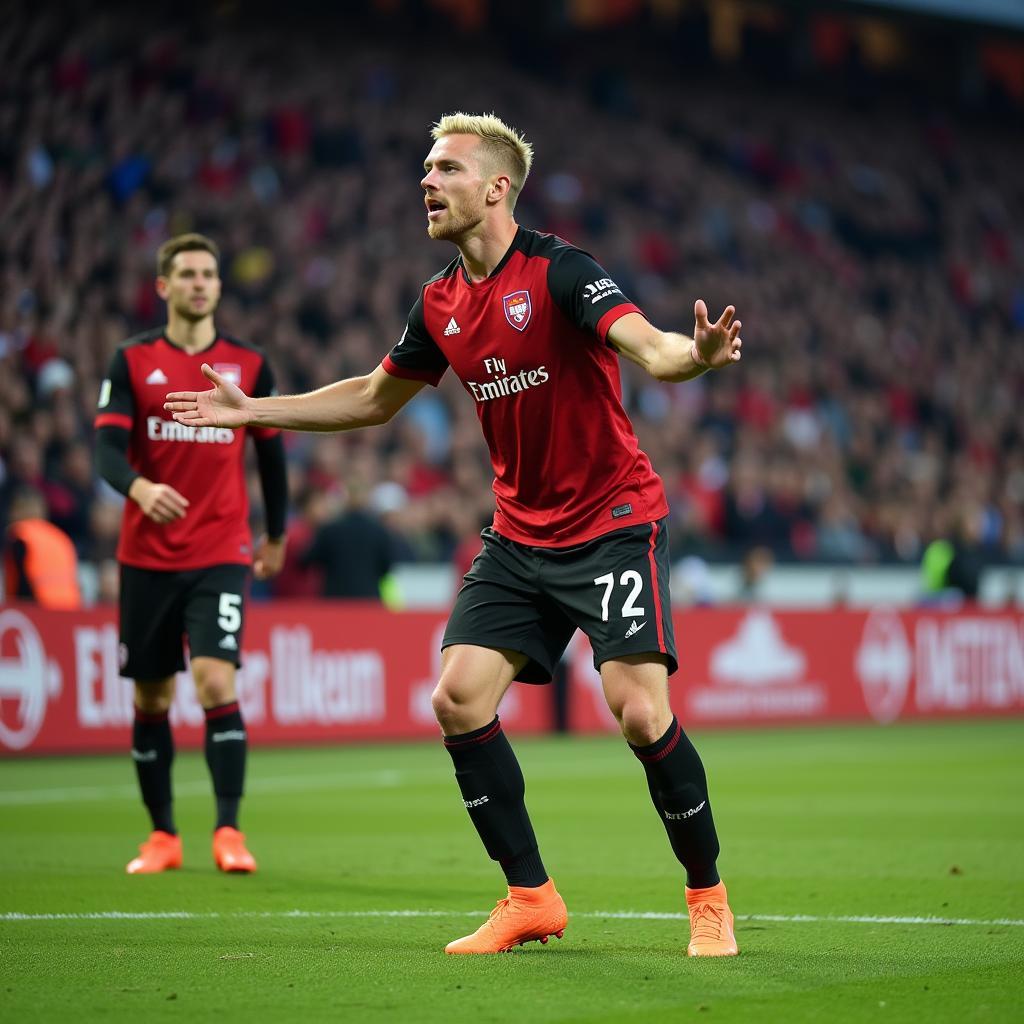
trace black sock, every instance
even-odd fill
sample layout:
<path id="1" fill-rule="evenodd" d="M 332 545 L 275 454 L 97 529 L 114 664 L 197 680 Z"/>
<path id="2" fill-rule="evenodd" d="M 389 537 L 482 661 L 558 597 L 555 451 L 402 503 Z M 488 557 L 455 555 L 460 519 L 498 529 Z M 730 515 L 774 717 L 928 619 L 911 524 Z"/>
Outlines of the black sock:
<path id="1" fill-rule="evenodd" d="M 501 865 L 509 885 L 535 887 L 543 885 L 548 878 L 539 854 L 536 838 L 524 803 L 525 785 L 520 766 L 496 716 L 489 725 L 465 734 L 444 737 L 444 743 L 454 763 L 456 777 L 465 805 L 489 856 Z"/>
<path id="2" fill-rule="evenodd" d="M 665 735 L 651 745 L 640 747 L 628 744 L 644 767 L 652 800 L 666 829 L 673 851 L 687 872 L 687 885 L 691 888 L 703 888 L 715 885 L 720 880 L 716 866 L 719 844 L 709 801 L 705 771 L 698 754 L 674 717 Z"/>
<path id="3" fill-rule="evenodd" d="M 237 828 L 239 805 L 243 794 L 247 749 L 247 738 L 238 702 L 232 702 L 205 710 L 206 723 L 205 754 L 216 798 L 217 812 L 216 829 L 227 826 Z"/>
<path id="4" fill-rule="evenodd" d="M 167 711 L 155 713 L 144 712 L 136 708 L 132 736 L 132 758 L 135 764 L 142 799 L 151 817 L 153 829 L 176 835 L 172 806 L 171 768 L 174 758 L 174 745 Z"/>

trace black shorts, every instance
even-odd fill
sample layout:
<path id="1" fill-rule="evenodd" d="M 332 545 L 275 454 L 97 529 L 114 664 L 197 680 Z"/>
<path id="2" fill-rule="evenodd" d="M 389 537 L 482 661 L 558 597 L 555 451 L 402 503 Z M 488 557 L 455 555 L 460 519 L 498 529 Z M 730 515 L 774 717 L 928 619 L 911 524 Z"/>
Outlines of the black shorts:
<path id="1" fill-rule="evenodd" d="M 160 571 L 122 565 L 120 589 L 120 651 L 121 673 L 125 678 L 157 681 L 185 668 L 183 641 L 187 637 L 191 657 L 213 657 L 239 665 L 248 567 L 236 564 L 222 564 L 204 568 L 179 571 Z"/>
<path id="2" fill-rule="evenodd" d="M 518 544 L 487 528 L 482 532 L 483 548 L 465 576 L 442 641 L 442 647 L 465 644 L 519 651 L 530 659 L 516 680 L 534 683 L 546 683 L 577 627 L 592 641 L 595 668 L 610 659 L 635 654 L 660 652 L 666 656 L 670 675 L 678 668 L 670 609 L 668 544 L 665 518 L 657 522 L 624 528 L 569 548 L 545 548 Z"/>

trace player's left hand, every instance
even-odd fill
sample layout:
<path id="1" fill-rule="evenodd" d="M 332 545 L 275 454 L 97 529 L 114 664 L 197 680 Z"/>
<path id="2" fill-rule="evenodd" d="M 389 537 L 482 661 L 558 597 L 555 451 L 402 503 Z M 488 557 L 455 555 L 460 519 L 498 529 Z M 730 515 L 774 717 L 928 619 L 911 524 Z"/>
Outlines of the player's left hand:
<path id="1" fill-rule="evenodd" d="M 271 540 L 264 534 L 257 543 L 254 559 L 254 574 L 256 578 L 261 580 L 271 578 L 280 572 L 284 564 L 286 549 L 286 538 L 282 537 L 276 540 Z"/>
<path id="2" fill-rule="evenodd" d="M 713 324 L 709 322 L 707 307 L 703 300 L 697 299 L 694 306 L 695 323 L 693 360 L 697 365 L 715 369 L 723 367 L 740 360 L 741 356 L 742 341 L 739 335 L 741 321 L 733 319 L 735 307 L 731 305 L 727 306 L 718 320 Z"/>

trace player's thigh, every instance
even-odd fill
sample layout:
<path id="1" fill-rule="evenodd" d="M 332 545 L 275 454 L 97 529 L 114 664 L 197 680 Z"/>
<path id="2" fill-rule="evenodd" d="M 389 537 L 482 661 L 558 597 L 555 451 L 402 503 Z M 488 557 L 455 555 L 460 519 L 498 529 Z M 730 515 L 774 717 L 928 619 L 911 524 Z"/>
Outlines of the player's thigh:
<path id="1" fill-rule="evenodd" d="M 545 589 L 579 628 L 587 634 L 593 648 L 595 667 L 600 668 L 606 661 L 638 655 L 657 655 L 670 675 L 678 667 L 671 615 L 668 542 L 665 520 L 612 532 L 576 548 L 550 552 L 545 569 Z"/>
<path id="2" fill-rule="evenodd" d="M 241 663 L 240 658 L 243 637 L 248 568 L 242 565 L 226 564 L 190 571 L 190 583 L 184 609 L 185 626 L 193 665 L 199 659 L 214 659 L 237 667 Z"/>
<path id="3" fill-rule="evenodd" d="M 121 564 L 119 601 L 120 669 L 123 677 L 148 682 L 164 681 L 185 667 L 183 641 L 185 631 L 184 610 L 186 587 L 179 573 L 145 569 Z"/>
<path id="4" fill-rule="evenodd" d="M 536 557 L 526 548 L 499 536 L 492 530 L 484 530 L 483 547 L 465 577 L 449 619 L 441 646 L 445 651 L 456 645 L 511 652 L 522 655 L 523 659 L 513 678 L 521 682 L 545 683 L 550 681 L 555 667 L 575 629 L 574 625 L 563 612 L 538 586 Z"/>
<path id="5" fill-rule="evenodd" d="M 528 661 L 527 656 L 517 651 L 462 644 L 455 644 L 443 649 L 440 679 L 431 699 L 436 716 L 446 732 L 451 732 L 450 726 L 457 727 L 459 731 L 469 731 L 487 724 L 494 716 L 504 694 Z"/>

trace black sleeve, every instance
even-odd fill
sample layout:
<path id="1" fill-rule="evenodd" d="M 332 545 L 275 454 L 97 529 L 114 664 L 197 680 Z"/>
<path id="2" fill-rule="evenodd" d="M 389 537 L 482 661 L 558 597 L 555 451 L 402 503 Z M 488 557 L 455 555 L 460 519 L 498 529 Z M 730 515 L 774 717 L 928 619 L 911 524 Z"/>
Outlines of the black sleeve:
<path id="1" fill-rule="evenodd" d="M 410 312 L 402 337 L 383 361 L 384 369 L 391 375 L 407 379 L 422 380 L 436 387 L 449 366 L 448 359 L 430 336 L 425 323 L 423 307 L 423 291 Z"/>
<path id="2" fill-rule="evenodd" d="M 548 289 L 555 303 L 574 325 L 596 335 L 604 342 L 608 330 L 616 319 L 628 312 L 641 312 L 622 292 L 608 274 L 588 253 L 565 245 L 549 263 L 547 278 Z"/>
<path id="3" fill-rule="evenodd" d="M 132 467 L 128 459 L 129 431 L 121 426 L 102 426 L 96 431 L 94 455 L 96 469 L 99 475 L 116 490 L 127 497 L 131 485 L 140 474 Z"/>
<path id="4" fill-rule="evenodd" d="M 130 429 L 135 411 L 134 400 L 128 363 L 123 348 L 119 348 L 115 352 L 109 365 L 106 378 L 102 381 L 97 406 L 95 424 L 97 428 L 108 425 L 115 421 L 126 429 Z"/>
<path id="5" fill-rule="evenodd" d="M 126 496 L 133 481 L 140 475 L 131 465 L 128 458 L 130 431 L 134 415 L 134 400 L 127 361 L 123 349 L 118 348 L 113 357 L 106 376 L 101 385 L 94 425 L 96 430 L 95 447 L 95 463 L 98 474 L 115 489 Z"/>
<path id="6" fill-rule="evenodd" d="M 265 358 L 261 358 L 260 367 L 253 390 L 252 397 L 268 397 L 277 394 L 276 385 L 274 375 L 269 363 Z"/>
<path id="7" fill-rule="evenodd" d="M 279 540 L 285 532 L 288 498 L 287 470 L 283 439 L 279 432 L 270 437 L 254 438 L 258 468 L 265 508 L 266 535 L 273 540 Z"/>
<path id="8" fill-rule="evenodd" d="M 267 536 L 274 541 L 285 535 L 288 499 L 287 468 L 283 440 L 280 430 L 276 428 L 249 428 L 254 442 L 265 511 L 265 523 Z M 267 360 L 263 357 L 253 389 L 253 397 L 267 397 L 277 393 L 273 372 Z"/>

